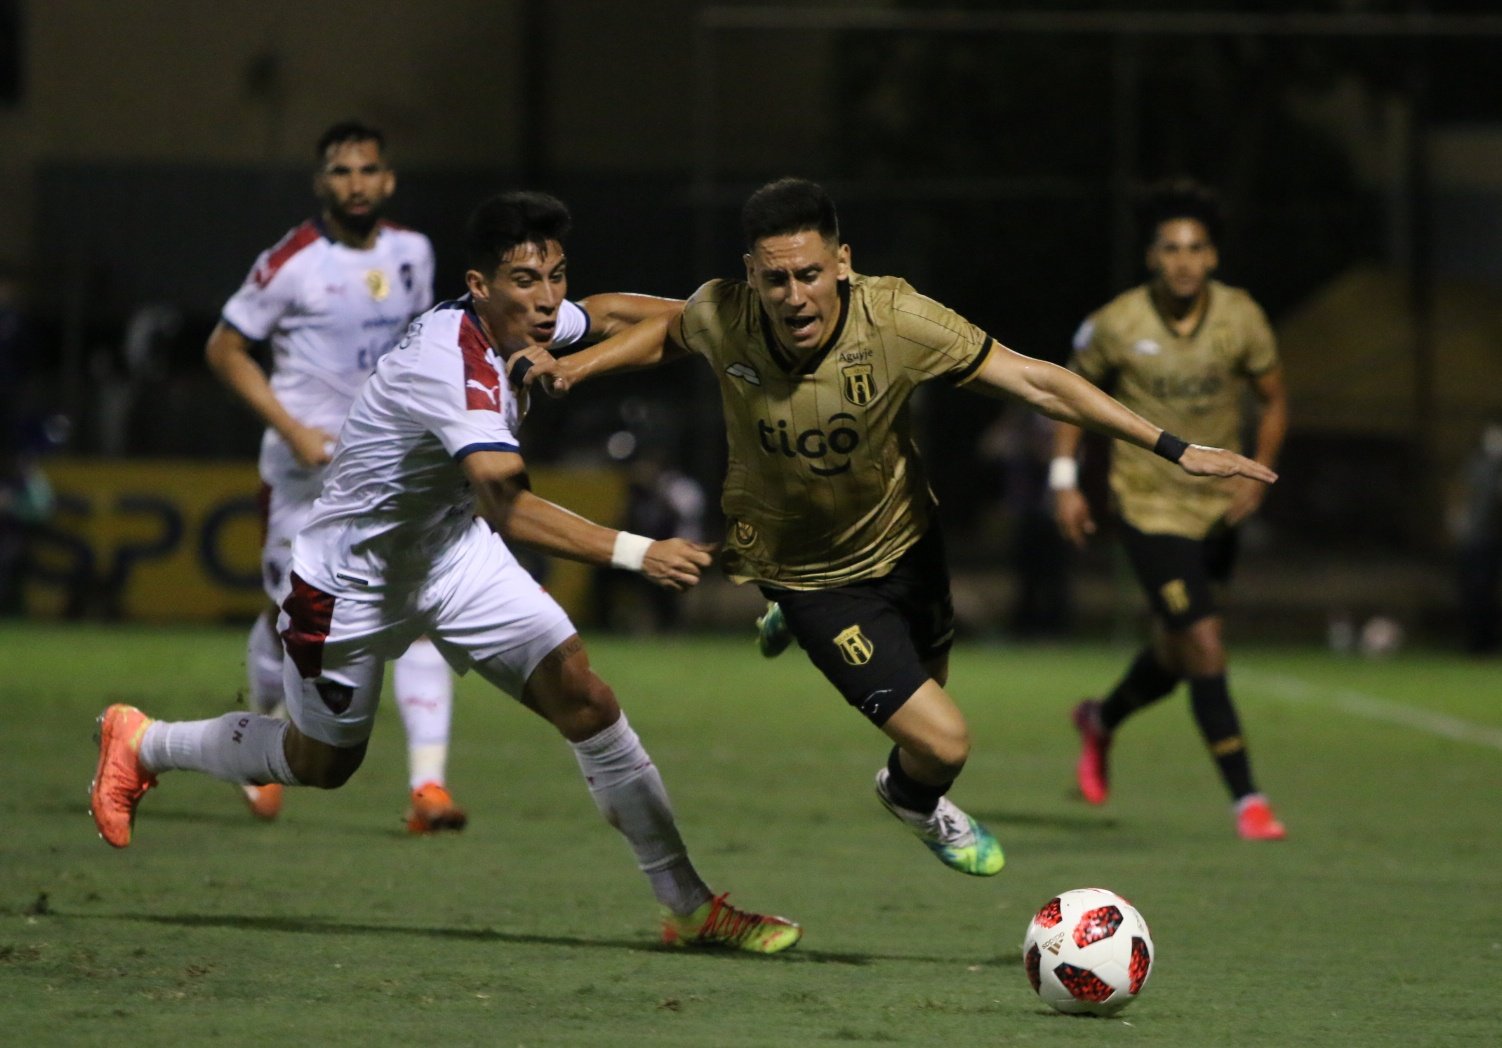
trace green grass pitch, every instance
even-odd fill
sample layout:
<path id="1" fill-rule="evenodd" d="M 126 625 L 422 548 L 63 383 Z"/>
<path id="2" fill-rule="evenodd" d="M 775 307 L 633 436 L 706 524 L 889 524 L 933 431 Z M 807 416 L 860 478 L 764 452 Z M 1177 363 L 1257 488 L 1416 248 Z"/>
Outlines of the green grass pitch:
<path id="1" fill-rule="evenodd" d="M 0 806 L 0 1042 L 21 1045 L 319 1044 L 751 1046 L 876 1045 L 1410 1046 L 1495 1044 L 1502 1024 L 1502 694 L 1497 665 L 1413 652 L 1379 663 L 1283 649 L 1238 649 L 1231 674 L 1258 774 L 1292 834 L 1284 844 L 1243 844 L 1180 695 L 1132 722 L 1118 738 L 1111 803 L 1094 810 L 1073 797 L 1071 702 L 1111 682 L 1131 653 L 1103 646 L 1006 647 L 960 642 L 950 686 L 971 719 L 975 752 L 954 798 L 998 833 L 1009 859 L 1000 877 L 973 880 L 944 869 L 875 803 L 870 782 L 887 749 L 881 737 L 843 704 L 797 653 L 764 663 L 747 638 L 595 639 L 590 651 L 663 771 L 693 855 L 711 884 L 743 905 L 783 913 L 805 924 L 804 943 L 780 958 L 666 952 L 655 945 L 655 908 L 623 842 L 599 820 L 568 751 L 546 725 L 471 677 L 460 682 L 449 781 L 473 818 L 464 834 L 417 840 L 404 835 L 405 749 L 395 709 L 384 707 L 366 767 L 340 792 L 293 791 L 278 823 L 252 822 L 231 785 L 174 773 L 143 801 L 132 848 L 116 853 L 97 839 L 86 811 L 94 715 L 113 700 L 179 720 L 224 712 L 242 684 L 243 631 L 0 625 Z M 1143 998 L 1112 1020 L 1056 1016 L 1028 990 L 1016 950 L 1031 912 L 1056 891 L 1096 884 L 1132 898 L 1152 926 L 1159 957 Z"/>

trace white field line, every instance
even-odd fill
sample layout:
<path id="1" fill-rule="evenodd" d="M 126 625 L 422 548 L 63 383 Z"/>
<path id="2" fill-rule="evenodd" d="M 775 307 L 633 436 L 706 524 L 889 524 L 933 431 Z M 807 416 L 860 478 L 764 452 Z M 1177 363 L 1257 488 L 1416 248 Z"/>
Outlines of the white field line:
<path id="1" fill-rule="evenodd" d="M 1356 716 L 1399 725 L 1437 736 L 1502 751 L 1502 730 L 1348 689 L 1325 689 L 1294 677 L 1243 672 L 1237 675 L 1253 686 L 1285 701 L 1329 705 Z"/>

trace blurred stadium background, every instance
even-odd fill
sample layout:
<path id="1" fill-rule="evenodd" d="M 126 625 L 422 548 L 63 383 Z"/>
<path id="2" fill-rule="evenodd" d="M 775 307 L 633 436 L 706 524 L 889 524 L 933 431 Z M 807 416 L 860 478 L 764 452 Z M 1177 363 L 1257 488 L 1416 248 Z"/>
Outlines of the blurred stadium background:
<path id="1" fill-rule="evenodd" d="M 1249 534 L 1234 605 L 1239 634 L 1344 644 L 1374 615 L 1456 649 L 1469 634 L 1459 587 L 1467 551 L 1499 541 L 1499 468 L 1477 452 L 1486 427 L 1502 421 L 1502 95 L 1495 88 L 1502 22 L 1487 3 L 1325 2 L 1197 3 L 1197 13 L 1140 12 L 1133 3 L 825 2 L 815 6 L 566 0 L 249 2 L 0 0 L 0 385 L 6 441 L 0 600 L 8 615 L 166 620 L 247 618 L 257 607 L 254 456 L 260 428 L 203 367 L 202 342 L 257 252 L 310 212 L 310 144 L 332 120 L 355 115 L 385 129 L 401 182 L 390 216 L 427 232 L 439 253 L 438 296 L 459 292 L 458 238 L 466 211 L 492 191 L 522 185 L 555 191 L 574 208 L 572 294 L 618 289 L 684 296 L 706 278 L 739 273 L 738 202 L 761 180 L 795 172 L 830 185 L 861 272 L 900 274 L 1023 352 L 1060 361 L 1083 315 L 1141 277 L 1129 205 L 1133 189 L 1161 175 L 1191 174 L 1221 189 L 1230 212 L 1221 278 L 1252 290 L 1276 323 L 1294 408 L 1280 486 Z M 1108 543 L 1071 558 L 1051 535 L 1041 482 L 1047 442 L 1030 416 L 972 396 L 936 390 L 920 402 L 923 443 L 949 523 L 961 622 L 975 634 L 1104 635 L 1135 630 L 1138 601 Z M 559 499 L 713 533 L 722 442 L 714 385 L 696 364 L 610 382 L 534 411 L 526 451 Z M 709 585 L 670 612 L 585 571 L 551 579 L 578 616 L 625 628 L 746 626 L 757 595 Z"/>

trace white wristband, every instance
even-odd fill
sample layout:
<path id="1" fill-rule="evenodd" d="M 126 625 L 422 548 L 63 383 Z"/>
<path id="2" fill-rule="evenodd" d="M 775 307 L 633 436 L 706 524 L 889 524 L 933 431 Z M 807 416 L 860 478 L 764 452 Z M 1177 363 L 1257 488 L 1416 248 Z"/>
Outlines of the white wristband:
<path id="1" fill-rule="evenodd" d="M 611 561 L 612 567 L 641 572 L 647 551 L 655 540 L 624 531 L 618 531 L 615 541 Z"/>
<path id="2" fill-rule="evenodd" d="M 1048 487 L 1054 491 L 1071 490 L 1076 488 L 1078 483 L 1078 464 L 1075 458 L 1063 456 L 1053 457 L 1050 463 L 1048 477 Z"/>

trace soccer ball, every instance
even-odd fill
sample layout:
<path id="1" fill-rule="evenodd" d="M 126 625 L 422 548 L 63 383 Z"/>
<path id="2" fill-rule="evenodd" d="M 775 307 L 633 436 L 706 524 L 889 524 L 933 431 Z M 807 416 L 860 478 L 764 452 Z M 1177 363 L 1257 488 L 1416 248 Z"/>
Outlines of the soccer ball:
<path id="1" fill-rule="evenodd" d="M 1024 966 L 1033 990 L 1048 1004 L 1060 1012 L 1110 1015 L 1125 1007 L 1140 993 L 1151 971 L 1154 949 L 1148 926 L 1138 911 L 1121 896 L 1100 887 L 1069 890 L 1048 901 L 1030 921 L 1022 946 Z"/>

